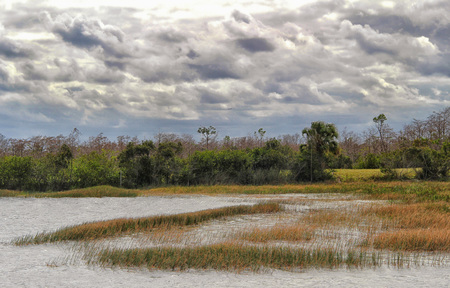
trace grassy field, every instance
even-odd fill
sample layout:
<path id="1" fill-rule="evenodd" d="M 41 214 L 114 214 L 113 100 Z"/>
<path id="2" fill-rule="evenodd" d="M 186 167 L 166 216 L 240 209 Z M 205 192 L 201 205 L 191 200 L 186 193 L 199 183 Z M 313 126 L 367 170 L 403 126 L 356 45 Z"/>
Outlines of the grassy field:
<path id="1" fill-rule="evenodd" d="M 16 240 L 14 244 L 23 245 L 65 241 L 76 241 L 83 244 L 83 259 L 92 265 L 181 270 L 193 269 L 246 270 L 258 271 L 263 268 L 295 270 L 311 267 L 323 268 L 344 267 L 372 267 L 386 264 L 400 266 L 418 262 L 416 258 L 425 253 L 433 253 L 438 259 L 450 257 L 450 182 L 416 181 L 385 181 L 373 180 L 378 170 L 341 170 L 336 172 L 343 181 L 314 184 L 247 186 L 211 186 L 167 187 L 133 190 L 102 186 L 61 192 L 31 193 L 1 190 L 0 196 L 7 197 L 129 197 L 161 195 L 201 194 L 215 196 L 225 195 L 255 199 L 271 199 L 272 203 L 263 203 L 253 206 L 237 206 L 182 214 L 131 219 L 116 219 L 63 228 L 53 232 L 26 236 Z M 275 223 L 242 227 L 235 231 L 225 231 L 207 244 L 198 244 L 199 231 L 213 221 L 224 223 L 243 216 L 259 215 L 256 219 L 270 219 Z M 134 248 L 106 247 L 95 244 L 103 239 L 117 239 L 144 235 L 155 247 Z M 285 205 L 311 208 L 301 213 L 284 210 Z M 316 193 L 312 198 L 301 196 Z"/>

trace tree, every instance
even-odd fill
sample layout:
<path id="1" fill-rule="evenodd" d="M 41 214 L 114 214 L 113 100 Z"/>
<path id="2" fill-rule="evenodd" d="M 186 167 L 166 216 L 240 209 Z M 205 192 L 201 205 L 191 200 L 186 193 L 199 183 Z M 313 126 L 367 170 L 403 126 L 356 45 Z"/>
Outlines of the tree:
<path id="1" fill-rule="evenodd" d="M 381 152 L 387 152 L 388 148 L 387 142 L 387 138 L 389 138 L 393 132 L 389 125 L 385 123 L 387 120 L 387 116 L 386 118 L 385 114 L 381 114 L 378 116 L 373 118 L 373 122 L 374 122 L 379 135 L 380 142 Z"/>
<path id="2" fill-rule="evenodd" d="M 324 123 L 323 121 L 311 122 L 311 128 L 303 128 L 302 135 L 307 137 L 308 145 L 312 150 L 320 155 L 324 155 L 327 151 L 335 154 L 338 152 L 338 144 L 337 139 L 339 135 L 336 128 L 334 124 Z"/>
<path id="3" fill-rule="evenodd" d="M 209 150 L 209 143 L 211 139 L 215 139 L 214 135 L 216 135 L 217 134 L 216 129 L 215 127 L 211 126 L 207 127 L 200 127 L 197 132 L 201 134 L 203 134 L 202 135 L 206 142 L 206 149 Z"/>
<path id="4" fill-rule="evenodd" d="M 254 133 L 254 135 L 257 140 L 258 143 L 259 141 L 259 143 L 258 147 L 259 146 L 261 147 L 263 143 L 264 137 L 264 136 L 266 132 L 266 131 L 262 129 L 264 128 L 259 128 L 257 132 L 256 130 Z"/>
<path id="5" fill-rule="evenodd" d="M 324 180 L 331 177 L 330 173 L 325 170 L 327 165 L 327 154 L 337 155 L 339 151 L 339 146 L 337 141 L 338 135 L 337 129 L 334 124 L 325 123 L 321 121 L 311 122 L 311 128 L 304 128 L 302 131 L 302 135 L 307 137 L 307 145 L 300 145 L 301 155 L 299 162 L 295 166 L 299 168 L 296 176 L 297 180 L 307 180 L 306 170 L 304 168 L 309 167 L 309 177 L 310 181 Z"/>

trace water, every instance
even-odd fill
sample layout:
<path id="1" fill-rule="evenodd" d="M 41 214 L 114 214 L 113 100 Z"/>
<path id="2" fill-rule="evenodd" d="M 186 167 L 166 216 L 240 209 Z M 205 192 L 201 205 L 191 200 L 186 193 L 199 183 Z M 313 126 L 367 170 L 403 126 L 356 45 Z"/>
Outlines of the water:
<path id="1" fill-rule="evenodd" d="M 17 247 L 8 243 L 15 238 L 44 231 L 50 231 L 64 226 L 79 224 L 84 222 L 126 217 L 138 217 L 162 214 L 173 214 L 240 204 L 254 204 L 256 199 L 248 197 L 173 196 L 167 197 L 120 198 L 84 198 L 40 199 L 0 198 L 0 287 L 212 287 L 258 287 L 262 286 L 273 287 L 450 287 L 450 267 L 446 266 L 396 269 L 384 267 L 375 269 L 353 270 L 307 270 L 303 272 L 270 271 L 263 273 L 244 273 L 240 274 L 214 271 L 194 271 L 180 272 L 150 271 L 138 269 L 110 269 L 88 266 L 79 261 L 72 264 L 63 264 L 61 260 L 71 254 L 71 244 L 52 244 Z"/>

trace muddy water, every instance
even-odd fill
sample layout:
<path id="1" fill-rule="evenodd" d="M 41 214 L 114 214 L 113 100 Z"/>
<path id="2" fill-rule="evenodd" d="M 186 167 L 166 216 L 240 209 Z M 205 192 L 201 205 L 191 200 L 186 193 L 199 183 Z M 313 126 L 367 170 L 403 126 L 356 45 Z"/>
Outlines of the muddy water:
<path id="1" fill-rule="evenodd" d="M 121 198 L 39 199 L 0 198 L 0 287 L 258 287 L 262 286 L 273 287 L 450 287 L 450 267 L 446 266 L 396 269 L 383 267 L 375 269 L 355 270 L 308 270 L 304 272 L 294 272 L 274 271 L 256 274 L 250 273 L 239 274 L 211 271 L 201 271 L 175 272 L 136 270 L 109 269 L 87 266 L 83 262 L 62 261 L 71 255 L 71 244 L 55 244 L 18 247 L 8 244 L 12 239 L 29 234 L 53 230 L 64 226 L 78 224 L 85 222 L 125 217 L 137 217 L 164 214 L 180 213 L 240 204 L 253 204 L 257 200 L 250 197 L 237 197 L 175 196 L 170 197 Z"/>

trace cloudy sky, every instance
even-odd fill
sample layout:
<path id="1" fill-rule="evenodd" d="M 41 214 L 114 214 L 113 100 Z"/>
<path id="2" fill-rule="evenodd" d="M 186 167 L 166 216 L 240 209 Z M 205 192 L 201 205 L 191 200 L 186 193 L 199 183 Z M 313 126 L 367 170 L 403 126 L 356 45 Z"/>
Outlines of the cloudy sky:
<path id="1" fill-rule="evenodd" d="M 86 0 L 68 1 L 0 1 L 0 133 L 9 138 L 26 138 L 39 135 L 53 136 L 69 134 L 75 126 L 86 136 L 94 136 L 101 132 L 113 140 L 118 134 L 150 138 L 158 132 L 195 134 L 199 126 L 215 126 L 221 136 L 245 136 L 263 127 L 269 136 L 298 133 L 312 122 L 320 120 L 336 124 L 340 130 L 363 131 L 373 124 L 372 118 L 383 112 L 392 127 L 399 129 L 414 118 L 422 119 L 450 104 L 450 0 L 401 1 L 343 0 L 318 1 L 278 0 L 217 1 L 209 0 L 181 1 Z"/>

